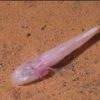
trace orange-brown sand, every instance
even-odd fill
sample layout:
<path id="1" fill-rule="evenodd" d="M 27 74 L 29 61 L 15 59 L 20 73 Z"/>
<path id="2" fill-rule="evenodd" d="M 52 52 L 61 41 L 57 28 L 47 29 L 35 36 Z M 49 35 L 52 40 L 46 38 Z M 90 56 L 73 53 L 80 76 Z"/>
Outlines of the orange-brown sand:
<path id="1" fill-rule="evenodd" d="M 97 35 L 80 48 L 67 57 L 56 66 L 57 72 L 51 73 L 40 81 L 24 86 L 17 86 L 12 83 L 10 77 L 13 71 L 21 64 L 28 59 L 33 58 L 42 53 L 71 38 L 99 24 L 100 24 L 100 2 L 98 1 L 92 2 L 94 1 L 64 1 L 66 2 L 58 1 L 53 2 L 49 1 L 40 1 L 36 2 L 28 1 L 10 1 L 12 2 L 6 1 L 1 1 L 0 4 L 0 100 L 100 100 L 100 34 Z"/>

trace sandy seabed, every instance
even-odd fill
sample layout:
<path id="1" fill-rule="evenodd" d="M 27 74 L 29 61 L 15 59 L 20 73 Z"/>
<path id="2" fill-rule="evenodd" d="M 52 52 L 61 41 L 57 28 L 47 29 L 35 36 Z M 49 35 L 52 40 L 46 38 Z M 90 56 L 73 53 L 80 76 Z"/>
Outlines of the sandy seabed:
<path id="1" fill-rule="evenodd" d="M 39 1 L 35 2 L 29 1 L 10 1 L 12 2 L 6 1 L 1 1 L 0 4 L 0 100 L 100 100 L 100 34 L 97 35 L 80 48 L 67 57 L 55 67 L 59 69 L 56 73 L 52 73 L 40 81 L 24 86 L 17 86 L 12 83 L 10 77 L 13 71 L 22 63 L 26 61 L 31 58 L 33 58 L 42 53 L 71 38 L 99 24 L 100 24 L 100 2 L 98 1 L 92 2 L 94 1 L 66 1 L 64 2 L 60 1 L 50 2 L 52 1 L 45 2 Z"/>

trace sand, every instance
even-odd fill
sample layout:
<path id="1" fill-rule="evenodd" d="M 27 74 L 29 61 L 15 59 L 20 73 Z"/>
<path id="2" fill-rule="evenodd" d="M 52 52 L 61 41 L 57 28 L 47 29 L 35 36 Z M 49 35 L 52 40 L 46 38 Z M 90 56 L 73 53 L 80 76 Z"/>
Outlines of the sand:
<path id="1" fill-rule="evenodd" d="M 28 1 L 20 1 L 22 2 L 14 1 L 1 1 L 0 4 L 0 100 L 100 100 L 100 34 L 97 35 L 85 44 L 80 48 L 67 57 L 56 66 L 57 71 L 54 73 L 52 73 L 41 80 L 37 82 L 34 82 L 25 86 L 17 86 L 12 83 L 10 78 L 13 71 L 21 64 L 29 59 L 34 58 L 38 55 L 70 39 L 78 34 L 80 34 L 85 31 L 99 24 L 100 24 L 100 2 L 98 1 L 93 2 L 85 1 L 68 1 L 64 2 L 60 1 L 51 2 L 51 1 L 48 2 L 44 1 L 44 2 L 40 1 L 36 2 Z"/>

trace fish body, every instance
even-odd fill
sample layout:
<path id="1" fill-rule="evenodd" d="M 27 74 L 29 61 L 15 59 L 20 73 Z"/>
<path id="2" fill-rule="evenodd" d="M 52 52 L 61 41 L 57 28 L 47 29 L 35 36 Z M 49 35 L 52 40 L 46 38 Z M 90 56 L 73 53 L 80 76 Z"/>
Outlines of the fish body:
<path id="1" fill-rule="evenodd" d="M 69 40 L 68 41 L 61 44 L 54 48 L 53 48 L 46 52 L 40 55 L 36 58 L 32 60 L 29 60 L 23 64 L 20 65 L 14 72 L 11 77 L 14 84 L 15 82 L 18 85 L 22 85 L 27 84 L 34 81 L 39 79 L 43 77 L 49 73 L 51 67 L 56 64 L 60 61 L 65 57 L 67 56 L 75 50 L 77 49 L 90 39 L 95 35 L 100 32 L 100 26 L 97 26 L 93 28 L 88 31 L 81 34 Z"/>

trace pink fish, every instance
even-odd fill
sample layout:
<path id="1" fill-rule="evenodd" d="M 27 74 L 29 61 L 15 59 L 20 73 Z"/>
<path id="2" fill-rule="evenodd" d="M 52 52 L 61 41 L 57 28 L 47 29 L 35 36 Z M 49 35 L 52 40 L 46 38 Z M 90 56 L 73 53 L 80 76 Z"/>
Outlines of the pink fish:
<path id="1" fill-rule="evenodd" d="M 95 35 L 100 32 L 100 25 L 98 26 L 97 26 L 84 33 L 79 35 L 64 43 L 40 55 L 36 58 L 34 60 L 30 60 L 26 62 L 25 63 L 20 65 L 14 72 L 11 77 L 12 78 L 12 82 L 18 85 L 22 85 L 27 84 L 31 82 L 35 81 L 43 77 L 48 74 L 51 69 L 52 69 L 51 67 L 56 64 L 60 61 L 65 57 L 67 56 L 75 50 L 81 46 Z"/>

